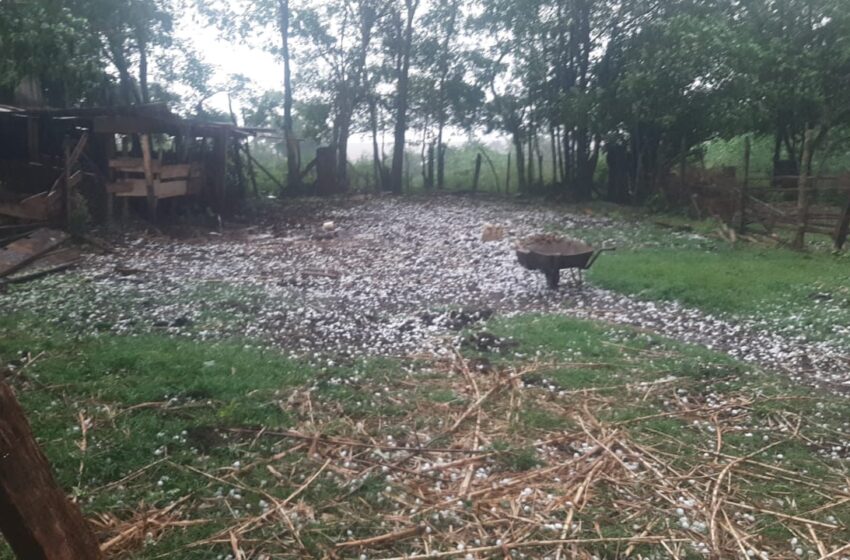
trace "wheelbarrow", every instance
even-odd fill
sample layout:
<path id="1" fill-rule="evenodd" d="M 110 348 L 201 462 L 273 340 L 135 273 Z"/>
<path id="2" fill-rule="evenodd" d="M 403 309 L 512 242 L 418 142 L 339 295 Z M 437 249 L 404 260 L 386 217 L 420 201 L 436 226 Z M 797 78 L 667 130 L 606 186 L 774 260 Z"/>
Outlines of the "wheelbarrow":
<path id="1" fill-rule="evenodd" d="M 520 241 L 516 247 L 516 253 L 519 263 L 528 270 L 540 270 L 545 275 L 549 289 L 557 289 L 560 282 L 560 270 L 565 269 L 570 270 L 574 280 L 579 286 L 582 282 L 582 271 L 589 269 L 602 252 L 614 250 L 614 246 L 597 249 L 580 240 L 562 238 L 554 235 L 545 234 L 530 237 Z"/>

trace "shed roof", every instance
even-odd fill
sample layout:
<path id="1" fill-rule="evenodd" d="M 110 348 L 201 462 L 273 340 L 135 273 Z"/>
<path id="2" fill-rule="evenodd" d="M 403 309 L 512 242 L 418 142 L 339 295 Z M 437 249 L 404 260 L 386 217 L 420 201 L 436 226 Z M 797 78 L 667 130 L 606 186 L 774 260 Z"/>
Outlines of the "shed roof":
<path id="1" fill-rule="evenodd" d="M 251 136 L 261 134 L 277 135 L 277 131 L 270 129 L 238 126 L 231 123 L 206 121 L 199 119 L 187 119 L 173 113 L 164 102 L 138 105 L 105 107 L 73 108 L 23 108 L 0 104 L 0 116 L 48 118 L 79 121 L 82 125 L 87 125 L 96 133 L 138 134 L 155 133 L 182 134 L 194 136 L 214 136 L 226 131 L 241 136 Z"/>

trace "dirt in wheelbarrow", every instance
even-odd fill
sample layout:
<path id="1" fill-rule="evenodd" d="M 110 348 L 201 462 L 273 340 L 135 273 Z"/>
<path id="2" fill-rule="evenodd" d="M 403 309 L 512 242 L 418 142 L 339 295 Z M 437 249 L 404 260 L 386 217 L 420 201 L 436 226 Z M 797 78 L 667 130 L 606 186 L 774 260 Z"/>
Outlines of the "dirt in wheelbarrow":
<path id="1" fill-rule="evenodd" d="M 252 344 L 274 345 L 289 353 L 324 363 L 336 363 L 362 356 L 409 355 L 424 352 L 445 353 L 490 318 L 521 313 L 557 312 L 649 329 L 660 334 L 724 351 L 735 357 L 806 379 L 850 384 L 850 373 L 841 351 L 825 343 L 801 342 L 763 328 L 757 319 L 719 318 L 672 303 L 647 302 L 584 285 L 548 290 L 543 274 L 518 266 L 515 242 L 548 228 L 564 232 L 596 231 L 598 245 L 614 244 L 629 234 L 627 225 L 612 218 L 546 206 L 454 197 L 407 199 L 381 197 L 353 203 L 300 202 L 295 211 L 272 212 L 258 224 L 235 225 L 187 239 L 137 231 L 115 238 L 116 250 L 109 254 L 88 254 L 79 270 L 37 281 L 0 296 L 0 313 L 39 311 L 39 324 L 62 325 L 82 334 L 163 332 L 206 340 L 238 337 Z M 503 239 L 483 243 L 481 234 L 484 223 L 502 225 L 506 234 Z M 512 351 L 507 343 L 501 351 Z"/>

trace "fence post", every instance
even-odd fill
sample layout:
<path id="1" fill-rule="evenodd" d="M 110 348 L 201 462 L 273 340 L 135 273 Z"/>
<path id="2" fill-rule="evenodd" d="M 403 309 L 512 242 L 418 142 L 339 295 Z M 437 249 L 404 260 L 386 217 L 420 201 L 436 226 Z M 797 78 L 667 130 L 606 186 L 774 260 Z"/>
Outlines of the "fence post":
<path id="1" fill-rule="evenodd" d="M 473 182 L 473 191 L 477 193 L 479 183 L 481 164 L 482 166 L 482 156 L 479 152 L 476 157 L 475 164 Z"/>
<path id="2" fill-rule="evenodd" d="M 842 250 L 848 236 L 848 230 L 850 230 L 850 189 L 848 189 L 848 201 L 846 205 L 836 231 L 834 246 L 835 250 Z"/>
<path id="3" fill-rule="evenodd" d="M 809 179 L 808 175 L 811 162 L 811 155 L 813 136 L 813 130 L 807 126 L 804 137 L 802 156 L 798 180 L 798 200 L 797 204 L 798 218 L 798 228 L 792 246 L 797 249 L 803 249 L 805 242 L 805 235 L 807 226 L 809 206 L 808 185 Z"/>
<path id="4" fill-rule="evenodd" d="M 749 135 L 745 136 L 744 151 L 744 173 L 742 185 L 740 190 L 739 211 L 739 216 L 738 233 L 743 235 L 746 231 L 746 206 L 748 194 L 749 178 L 751 151 L 751 141 Z"/>
<path id="5" fill-rule="evenodd" d="M 508 194 L 510 191 L 511 167 L 511 157 L 512 153 L 509 149 L 507 160 L 506 178 L 505 187 L 505 194 Z"/>

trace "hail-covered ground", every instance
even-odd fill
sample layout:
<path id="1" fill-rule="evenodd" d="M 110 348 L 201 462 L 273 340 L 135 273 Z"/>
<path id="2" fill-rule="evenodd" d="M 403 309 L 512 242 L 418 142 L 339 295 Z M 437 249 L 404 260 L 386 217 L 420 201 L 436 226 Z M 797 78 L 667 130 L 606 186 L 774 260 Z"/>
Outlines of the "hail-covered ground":
<path id="1" fill-rule="evenodd" d="M 159 331 L 205 339 L 243 337 L 247 344 L 273 344 L 294 355 L 334 362 L 362 356 L 444 352 L 462 329 L 479 325 L 490 316 L 545 311 L 642 327 L 665 336 L 723 351 L 739 359 L 804 380 L 850 386 L 850 369 L 846 349 L 834 343 L 810 341 L 798 331 L 780 332 L 758 317 L 716 317 L 677 304 L 643 301 L 586 284 L 580 287 L 566 284 L 558 291 L 547 290 L 543 275 L 519 267 L 513 248 L 517 239 L 549 229 L 580 236 L 591 231 L 596 243 L 628 244 L 635 231 L 632 225 L 590 213 L 530 204 L 447 197 L 423 199 L 376 198 L 356 203 L 302 203 L 282 209 L 277 216 L 258 225 L 237 227 L 185 237 L 135 231 L 118 237 L 113 254 L 89 254 L 78 270 L 42 279 L 0 296 L 0 311 L 29 311 L 41 322 L 69 327 L 78 332 L 135 334 Z M 502 240 L 482 242 L 482 229 L 487 223 L 502 226 L 506 234 Z M 685 234 L 670 232 L 672 243 Z M 326 222 L 333 222 L 333 232 L 321 226 Z"/>

